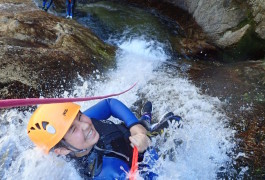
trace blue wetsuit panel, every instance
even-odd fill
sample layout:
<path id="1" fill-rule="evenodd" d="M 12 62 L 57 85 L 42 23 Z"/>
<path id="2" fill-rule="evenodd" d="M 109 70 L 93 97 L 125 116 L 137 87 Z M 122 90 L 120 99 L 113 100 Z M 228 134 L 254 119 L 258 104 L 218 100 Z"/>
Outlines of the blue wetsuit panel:
<path id="1" fill-rule="evenodd" d="M 102 169 L 101 173 L 97 176 L 92 179 L 99 180 L 125 180 L 126 178 L 126 172 L 129 172 L 129 168 L 127 164 L 123 161 L 117 158 L 113 157 L 108 157 L 104 156 L 103 159 Z M 122 168 L 122 169 L 120 168 L 121 166 Z"/>
<path id="2" fill-rule="evenodd" d="M 106 120 L 112 116 L 119 119 L 124 122 L 127 128 L 129 128 L 133 126 L 134 125 L 139 123 L 138 119 L 135 116 L 123 103 L 116 99 L 110 98 L 101 101 L 95 105 L 83 112 L 85 115 L 91 118 L 98 120 Z M 102 170 L 99 175 L 94 177 L 93 179 L 99 180 L 103 180 L 105 179 L 109 180 L 114 179 L 122 180 L 126 179 L 126 175 L 125 171 L 129 172 L 130 169 L 127 163 L 120 159 L 114 157 L 110 157 L 104 156 L 103 159 L 102 166 Z M 151 149 L 147 150 L 151 155 L 151 159 L 148 163 L 148 165 L 144 166 L 149 168 L 152 167 L 158 158 L 158 156 L 155 150 L 154 149 Z M 143 176 L 150 178 L 148 179 L 153 179 L 158 176 L 157 175 L 151 172 L 148 173 Z M 124 170 L 123 171 L 120 167 L 122 166 Z"/>
<path id="3" fill-rule="evenodd" d="M 124 161 L 114 157 L 110 157 L 104 156 L 103 159 L 102 166 L 100 174 L 94 177 L 93 178 L 93 179 L 98 180 L 125 180 L 126 178 L 126 172 L 128 173 L 130 170 L 129 166 Z M 147 150 L 150 154 L 150 158 L 147 164 L 143 164 L 139 166 L 139 170 L 146 169 L 141 173 L 141 177 L 142 176 L 149 180 L 153 180 L 157 178 L 159 176 L 158 175 L 152 172 L 151 169 L 154 165 L 156 162 L 158 158 L 158 155 L 156 151 L 152 148 Z"/>
<path id="4" fill-rule="evenodd" d="M 127 128 L 129 128 L 136 124 L 140 123 L 139 122 L 135 115 L 131 112 L 129 108 L 124 105 L 123 103 L 116 99 L 110 98 L 109 98 L 101 101 L 95 105 L 91 107 L 85 111 L 83 113 L 89 117 L 92 118 L 99 120 L 105 120 L 112 116 L 119 119 L 124 122 Z"/>

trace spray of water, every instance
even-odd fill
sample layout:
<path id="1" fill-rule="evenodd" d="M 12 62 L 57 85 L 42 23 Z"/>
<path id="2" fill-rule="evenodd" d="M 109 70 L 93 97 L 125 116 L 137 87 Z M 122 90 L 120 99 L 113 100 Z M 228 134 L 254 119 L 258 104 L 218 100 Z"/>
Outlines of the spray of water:
<path id="1" fill-rule="evenodd" d="M 163 67 L 163 64 L 169 57 L 164 50 L 163 44 L 153 41 L 147 41 L 142 37 L 136 38 L 117 43 L 119 47 L 116 57 L 117 61 L 117 68 L 111 70 L 103 75 L 96 70 L 96 80 L 85 80 L 80 77 L 83 82 L 83 86 L 76 86 L 74 92 L 71 96 L 77 95 L 81 97 L 95 95 L 102 95 L 121 91 L 137 81 L 137 86 L 129 92 L 117 98 L 130 107 L 140 98 L 138 94 L 142 94 L 148 99 L 153 102 L 154 110 L 154 117 L 159 120 L 165 112 L 171 111 L 183 118 L 183 128 L 176 128 L 174 121 L 165 133 L 152 139 L 152 145 L 158 147 L 160 157 L 156 165 L 152 170 L 159 174 L 159 179 L 214 179 L 220 167 L 224 166 L 230 160 L 227 154 L 234 145 L 230 140 L 234 133 L 229 129 L 225 127 L 226 117 L 220 109 L 221 102 L 216 98 L 206 96 L 201 94 L 199 90 L 190 82 L 185 78 L 179 76 L 176 70 Z M 33 147 L 26 134 L 26 126 L 31 112 L 26 112 L 22 113 L 15 110 L 10 110 L 0 115 L 1 122 L 0 145 L 1 153 L 0 158 L 0 175 L 6 179 L 52 179 L 81 179 L 72 164 L 64 161 L 61 157 L 56 157 L 53 153 L 48 156 L 43 155 L 40 151 Z M 82 110 L 86 109 L 98 101 L 81 102 Z M 148 161 L 148 154 L 144 159 Z M 65 96 L 70 95 L 65 91 Z"/>

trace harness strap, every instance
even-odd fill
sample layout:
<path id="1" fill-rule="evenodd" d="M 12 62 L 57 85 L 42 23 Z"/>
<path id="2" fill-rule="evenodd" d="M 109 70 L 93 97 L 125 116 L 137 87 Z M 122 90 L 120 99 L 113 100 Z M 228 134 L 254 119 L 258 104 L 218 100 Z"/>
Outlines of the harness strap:
<path id="1" fill-rule="evenodd" d="M 128 161 L 130 160 L 129 157 L 121 153 L 115 151 L 103 149 L 98 147 L 98 146 L 95 145 L 94 148 L 97 150 L 102 151 L 106 153 L 113 153 L 124 158 Z"/>

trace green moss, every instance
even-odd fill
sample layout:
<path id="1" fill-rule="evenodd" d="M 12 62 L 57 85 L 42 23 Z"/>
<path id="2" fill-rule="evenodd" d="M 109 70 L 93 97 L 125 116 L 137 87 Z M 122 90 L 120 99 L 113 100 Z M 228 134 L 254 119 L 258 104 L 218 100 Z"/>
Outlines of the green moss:
<path id="1" fill-rule="evenodd" d="M 100 64 L 101 64 L 106 68 L 110 66 L 113 66 L 115 63 L 115 53 L 111 52 L 110 52 L 105 49 L 98 48 L 97 51 L 97 53 L 103 58 L 100 60 Z"/>
<path id="2" fill-rule="evenodd" d="M 104 42 L 97 38 L 92 34 L 90 34 L 88 39 L 87 36 L 82 36 L 82 37 L 87 39 L 83 39 L 78 43 L 81 43 L 84 47 L 85 49 L 82 51 L 89 51 L 89 53 L 92 57 L 92 60 L 90 60 L 98 66 L 96 67 L 102 67 L 105 69 L 112 67 L 115 63 L 115 52 L 116 48 L 108 44 L 105 44 Z"/>
<path id="3" fill-rule="evenodd" d="M 257 179 L 264 177 L 265 175 L 265 168 L 263 167 L 255 169 L 253 171 L 253 176 L 254 180 L 256 176 Z"/>
<path id="4" fill-rule="evenodd" d="M 228 48 L 224 49 L 223 53 L 221 55 L 221 59 L 225 62 L 229 63 L 230 62 L 236 62 L 246 60 L 258 60 L 264 58 L 265 54 L 265 40 L 259 38 L 254 29 L 253 26 L 251 26 L 244 36 L 235 46 Z"/>
<path id="5" fill-rule="evenodd" d="M 224 51 L 220 54 L 220 58 L 225 62 L 229 63 L 230 62 L 236 62 L 244 60 L 256 60 L 264 58 L 265 54 L 265 40 L 262 39 L 255 33 L 256 23 L 254 20 L 252 6 L 248 3 L 250 2 L 246 1 L 233 0 L 232 3 L 233 3 L 238 7 L 245 10 L 245 12 L 246 18 L 237 25 L 237 27 L 229 30 L 234 31 L 235 31 L 240 29 L 249 23 L 250 27 L 242 39 L 235 45 L 231 47 L 224 49 Z"/>

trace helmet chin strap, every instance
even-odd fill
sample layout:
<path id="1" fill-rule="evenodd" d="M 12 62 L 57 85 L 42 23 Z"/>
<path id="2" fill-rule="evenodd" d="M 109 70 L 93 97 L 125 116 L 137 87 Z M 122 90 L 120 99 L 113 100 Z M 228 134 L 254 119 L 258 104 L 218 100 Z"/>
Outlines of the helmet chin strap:
<path id="1" fill-rule="evenodd" d="M 76 155 L 76 153 L 82 153 L 91 149 L 92 148 L 80 149 L 79 149 L 73 146 L 64 140 L 62 139 L 60 142 L 68 149 L 72 151 L 71 153 L 72 155 Z"/>
<path id="2" fill-rule="evenodd" d="M 77 156 L 78 153 L 82 153 L 86 151 L 90 150 L 93 148 L 79 149 L 77 148 L 68 143 L 64 140 L 62 139 L 60 142 L 68 149 L 72 151 L 71 153 L 70 151 L 70 155 L 73 156 Z M 115 151 L 114 151 L 100 148 L 96 145 L 95 144 L 94 148 L 99 151 L 106 153 L 113 153 L 124 158 L 128 161 L 130 160 L 130 158 L 123 154 Z"/>

